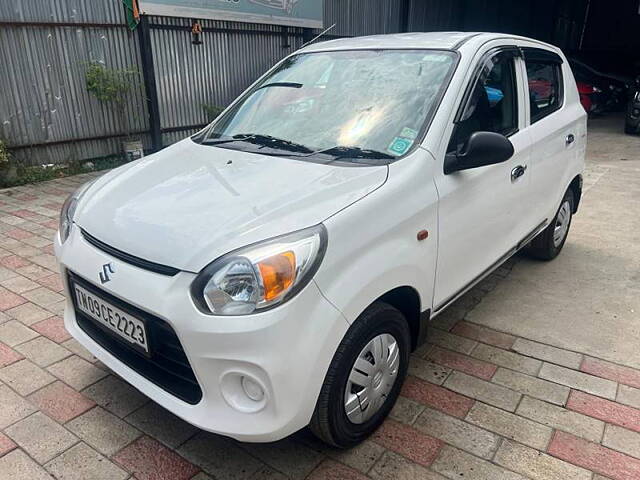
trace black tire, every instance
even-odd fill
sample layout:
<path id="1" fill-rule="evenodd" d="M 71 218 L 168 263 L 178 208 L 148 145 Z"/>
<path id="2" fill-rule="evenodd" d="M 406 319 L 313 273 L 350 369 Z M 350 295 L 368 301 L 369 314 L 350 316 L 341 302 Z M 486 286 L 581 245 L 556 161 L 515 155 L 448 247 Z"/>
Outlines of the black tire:
<path id="1" fill-rule="evenodd" d="M 640 127 L 636 126 L 633 125 L 629 123 L 625 123 L 625 128 L 624 130 L 626 134 L 632 134 L 630 135 L 637 134 L 639 131 Z"/>
<path id="2" fill-rule="evenodd" d="M 386 417 L 395 403 L 407 373 L 411 343 L 408 323 L 402 313 L 390 305 L 382 302 L 376 302 L 367 309 L 350 327 L 335 353 L 325 378 L 309 427 L 316 436 L 329 445 L 340 448 L 349 448 L 361 442 L 377 429 Z M 363 423 L 352 423 L 347 416 L 344 405 L 345 391 L 351 370 L 359 354 L 368 343 L 377 336 L 384 333 L 392 334 L 399 348 L 399 367 L 394 384 L 379 410 Z"/>
<path id="3" fill-rule="evenodd" d="M 548 226 L 536 237 L 532 241 L 525 249 L 525 253 L 529 256 L 536 259 L 548 261 L 554 259 L 561 251 L 566 241 L 570 228 L 575 202 L 572 191 L 568 190 L 565 194 L 556 214 Z M 568 223 L 565 234 L 560 243 L 556 244 L 554 241 L 554 232 L 561 210 L 568 201 L 569 209 Z"/>

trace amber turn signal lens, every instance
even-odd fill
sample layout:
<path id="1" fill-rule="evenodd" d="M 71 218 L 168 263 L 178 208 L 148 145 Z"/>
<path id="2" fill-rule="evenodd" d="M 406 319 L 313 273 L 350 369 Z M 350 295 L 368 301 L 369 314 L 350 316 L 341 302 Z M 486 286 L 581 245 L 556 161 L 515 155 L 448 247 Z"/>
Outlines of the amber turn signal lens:
<path id="1" fill-rule="evenodd" d="M 258 262 L 258 267 L 262 278 L 264 289 L 264 300 L 268 302 L 278 298 L 282 293 L 287 291 L 293 284 L 295 280 L 296 264 L 295 254 L 291 251 L 287 251 Z"/>

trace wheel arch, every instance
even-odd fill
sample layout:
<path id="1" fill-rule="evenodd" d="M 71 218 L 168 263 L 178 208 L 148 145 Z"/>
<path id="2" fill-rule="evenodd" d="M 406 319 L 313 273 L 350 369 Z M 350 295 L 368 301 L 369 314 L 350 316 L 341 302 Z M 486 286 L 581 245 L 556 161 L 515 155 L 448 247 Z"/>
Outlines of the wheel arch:
<path id="1" fill-rule="evenodd" d="M 578 211 L 578 207 L 581 199 L 582 194 L 583 178 L 581 174 L 574 177 L 569 186 L 567 191 L 572 191 L 574 200 L 573 211 L 574 215 Z"/>
<path id="2" fill-rule="evenodd" d="M 399 310 L 404 316 L 408 323 L 411 336 L 411 342 L 412 350 L 414 350 L 423 342 L 426 335 L 426 327 L 429 319 L 430 311 L 422 312 L 420 295 L 416 289 L 410 286 L 405 285 L 394 288 L 380 296 L 372 303 L 379 302 L 384 302 Z"/>

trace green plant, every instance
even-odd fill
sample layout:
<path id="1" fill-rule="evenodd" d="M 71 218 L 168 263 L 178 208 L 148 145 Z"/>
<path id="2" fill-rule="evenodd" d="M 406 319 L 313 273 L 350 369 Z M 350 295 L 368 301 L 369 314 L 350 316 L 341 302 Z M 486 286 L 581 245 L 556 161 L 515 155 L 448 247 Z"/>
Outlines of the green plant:
<path id="1" fill-rule="evenodd" d="M 87 91 L 103 104 L 114 109 L 120 119 L 120 123 L 125 130 L 126 137 L 129 137 L 131 131 L 129 118 L 126 114 L 126 106 L 130 96 L 134 90 L 138 88 L 140 81 L 140 73 L 135 69 L 113 69 L 97 62 L 91 62 L 86 66 L 85 77 Z"/>
<path id="2" fill-rule="evenodd" d="M 112 155 L 105 157 L 101 157 L 83 161 L 73 161 L 68 164 L 26 166 L 20 163 L 16 167 L 16 173 L 14 177 L 10 178 L 4 178 L 0 175 L 0 187 L 4 188 L 33 183 L 84 173 L 88 171 L 98 171 L 115 168 L 128 162 L 123 155 Z"/>
<path id="3" fill-rule="evenodd" d="M 210 122 L 217 118 L 224 109 L 225 108 L 215 105 L 203 104 L 202 106 L 208 121 Z"/>
<path id="4" fill-rule="evenodd" d="M 4 186 L 8 182 L 12 181 L 15 176 L 16 172 L 16 164 L 15 159 L 12 158 L 5 141 L 0 138 L 0 187 Z"/>
<path id="5" fill-rule="evenodd" d="M 7 183 L 12 186 L 24 184 L 35 183 L 56 178 L 60 178 L 66 176 L 65 167 L 60 165 L 54 166 L 19 166 L 17 169 L 17 174 L 15 179 Z"/>
<path id="6" fill-rule="evenodd" d="M 0 140 L 0 168 L 3 168 L 9 165 L 10 159 L 10 155 L 5 143 L 3 140 Z"/>
<path id="7" fill-rule="evenodd" d="M 100 101 L 104 103 L 124 103 L 128 95 L 135 86 L 138 81 L 139 73 L 134 69 L 111 69 L 100 63 L 96 62 L 92 62 L 88 64 L 85 74 L 86 84 L 87 90 L 95 96 Z"/>

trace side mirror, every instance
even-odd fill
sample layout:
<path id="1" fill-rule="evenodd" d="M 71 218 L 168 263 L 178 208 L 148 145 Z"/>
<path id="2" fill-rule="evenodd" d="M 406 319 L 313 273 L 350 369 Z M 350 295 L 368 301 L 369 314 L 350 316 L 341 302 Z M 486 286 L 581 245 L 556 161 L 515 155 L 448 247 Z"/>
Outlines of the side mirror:
<path id="1" fill-rule="evenodd" d="M 501 163 L 506 161 L 512 157 L 514 153 L 514 147 L 510 140 L 503 135 L 494 132 L 480 131 L 472 134 L 461 152 L 451 153 L 446 155 L 444 165 L 444 173 L 449 174 L 457 171 L 475 168 L 483 166 Z"/>

